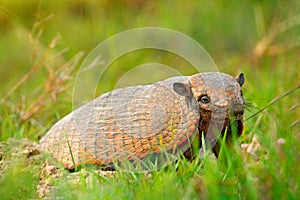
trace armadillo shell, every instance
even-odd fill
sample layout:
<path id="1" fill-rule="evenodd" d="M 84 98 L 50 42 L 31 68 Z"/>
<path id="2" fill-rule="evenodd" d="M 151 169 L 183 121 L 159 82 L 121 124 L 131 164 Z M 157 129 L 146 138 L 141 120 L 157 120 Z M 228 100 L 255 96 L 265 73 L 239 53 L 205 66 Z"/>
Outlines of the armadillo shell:
<path id="1" fill-rule="evenodd" d="M 125 161 L 129 161 L 135 165 L 139 164 L 143 166 L 146 160 L 155 161 L 160 167 L 173 159 L 165 159 L 164 153 L 168 152 L 175 156 L 188 149 L 193 138 L 198 131 L 198 126 L 200 117 L 198 104 L 194 98 L 189 99 L 176 93 L 173 89 L 173 83 L 178 82 L 189 84 L 188 77 L 175 77 L 150 85 L 129 87 L 121 89 L 117 89 L 104 94 L 74 111 L 56 123 L 40 141 L 40 148 L 58 160 L 57 161 L 63 164 L 65 168 L 71 169 L 82 164 L 98 164 L 108 166 Z"/>

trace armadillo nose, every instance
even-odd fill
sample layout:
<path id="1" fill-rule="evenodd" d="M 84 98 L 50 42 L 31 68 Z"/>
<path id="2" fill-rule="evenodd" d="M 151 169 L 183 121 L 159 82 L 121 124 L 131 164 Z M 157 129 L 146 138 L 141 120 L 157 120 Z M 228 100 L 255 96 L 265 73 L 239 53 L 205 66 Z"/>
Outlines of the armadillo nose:
<path id="1" fill-rule="evenodd" d="M 233 104 L 231 107 L 231 114 L 237 119 L 242 119 L 244 112 L 244 106 L 241 104 Z"/>

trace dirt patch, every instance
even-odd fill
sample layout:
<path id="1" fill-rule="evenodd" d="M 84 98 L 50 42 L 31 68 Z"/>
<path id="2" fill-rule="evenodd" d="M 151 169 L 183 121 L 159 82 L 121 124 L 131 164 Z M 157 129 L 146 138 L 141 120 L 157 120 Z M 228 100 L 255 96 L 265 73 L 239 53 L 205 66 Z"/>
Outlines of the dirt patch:
<path id="1" fill-rule="evenodd" d="M 60 168 L 59 168 L 55 165 L 47 161 L 46 161 L 44 165 L 42 167 L 40 173 L 40 180 L 37 189 L 39 197 L 47 199 L 52 199 L 53 195 L 57 193 L 58 189 L 58 181 L 63 180 L 63 182 L 72 186 L 76 185 L 83 181 L 87 188 L 92 186 L 93 181 L 95 177 L 96 174 L 96 176 L 107 177 L 111 177 L 115 175 L 115 171 L 90 170 L 82 169 L 78 172 L 73 172 L 71 173 L 67 170 Z"/>
<path id="2" fill-rule="evenodd" d="M 25 164 L 27 165 L 38 164 L 40 160 L 41 161 L 43 160 L 39 150 L 38 148 L 38 144 L 27 139 L 18 140 L 12 139 L 10 139 L 5 142 L 1 142 L 0 145 L 0 172 L 4 172 L 10 164 L 16 163 L 20 160 L 22 160 L 26 162 Z"/>
<path id="3" fill-rule="evenodd" d="M 83 181 L 82 176 L 87 185 L 91 184 L 93 176 L 96 175 L 103 177 L 107 177 L 114 176 L 115 172 L 113 171 L 92 170 L 90 171 L 83 169 L 78 172 L 71 173 L 67 170 L 58 167 L 47 160 L 45 155 L 43 155 L 39 149 L 38 144 L 27 139 L 18 140 L 14 139 L 10 139 L 5 142 L 0 142 L 0 180 L 4 182 L 8 179 L 7 174 L 10 174 L 10 179 L 19 179 L 23 177 L 14 177 L 15 172 L 9 173 L 16 165 L 20 166 L 15 169 L 21 173 L 31 171 L 35 173 L 34 178 L 35 183 L 31 184 L 35 186 L 36 194 L 36 198 L 51 199 L 56 193 L 58 181 L 65 182 L 67 184 L 74 185 L 78 183 L 79 181 Z"/>

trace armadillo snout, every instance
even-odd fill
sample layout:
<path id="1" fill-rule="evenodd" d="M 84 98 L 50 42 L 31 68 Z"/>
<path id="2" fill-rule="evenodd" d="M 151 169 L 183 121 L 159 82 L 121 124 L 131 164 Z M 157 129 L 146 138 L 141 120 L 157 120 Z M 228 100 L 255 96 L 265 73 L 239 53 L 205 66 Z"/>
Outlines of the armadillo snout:
<path id="1" fill-rule="evenodd" d="M 242 104 L 233 104 L 230 109 L 230 116 L 238 120 L 242 119 L 243 118 L 244 110 L 244 105 Z"/>

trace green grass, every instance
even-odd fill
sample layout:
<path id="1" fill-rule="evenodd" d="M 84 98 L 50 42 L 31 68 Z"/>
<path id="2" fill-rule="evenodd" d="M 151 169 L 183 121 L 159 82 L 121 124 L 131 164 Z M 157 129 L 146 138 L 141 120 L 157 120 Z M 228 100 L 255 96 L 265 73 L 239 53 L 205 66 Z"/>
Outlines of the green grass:
<path id="1" fill-rule="evenodd" d="M 292 20 L 296 16 L 299 22 L 299 4 L 296 0 L 283 1 L 227 1 L 223 0 L 178 2 L 168 1 L 145 1 L 137 6 L 136 1 L 100 1 L 96 4 L 92 1 L 76 1 L 45 2 L 28 1 L 21 3 L 0 0 L 0 106 L 0 141 L 5 142 L 0 145 L 0 191 L 2 199 L 28 199 L 37 198 L 36 188 L 39 180 L 39 170 L 43 164 L 43 158 L 35 160 L 22 151 L 27 147 L 20 140 L 28 137 L 32 141 L 38 141 L 53 124 L 72 110 L 72 88 L 77 71 L 84 56 L 100 42 L 112 35 L 132 28 L 150 26 L 159 26 L 176 30 L 187 34 L 202 44 L 216 62 L 220 70 L 234 76 L 241 72 L 245 74 L 246 80 L 243 90 L 244 96 L 249 105 L 245 114 L 245 120 L 277 97 L 300 85 L 299 58 L 299 38 L 300 24 Z M 61 178 L 51 180 L 56 189 L 52 196 L 68 199 L 296 199 L 300 197 L 300 138 L 299 115 L 299 89 L 298 89 L 245 122 L 244 134 L 230 147 L 224 146 L 218 160 L 209 154 L 192 162 L 180 158 L 176 163 L 148 174 L 119 171 L 112 177 L 104 177 L 97 175 L 93 169 L 85 168 L 73 174 L 63 170 Z M 186 61 L 169 53 L 160 51 L 144 50 L 130 53 L 116 60 L 106 72 L 97 89 L 97 95 L 112 89 L 121 76 L 134 67 L 145 63 L 156 62 L 171 66 L 184 75 L 196 73 Z M 258 139 L 260 146 L 252 155 L 240 148 L 240 143 L 251 143 L 253 137 Z M 284 27 L 281 22 L 290 22 L 290 29 L 283 31 Z M 267 48 L 261 55 L 254 50 L 258 48 Z M 79 177 L 77 182 L 66 181 L 75 177 Z M 268 44 L 259 43 L 264 39 L 271 40 Z M 54 93 L 58 89 L 63 89 L 58 93 Z M 80 55 L 81 50 L 86 54 Z"/>

